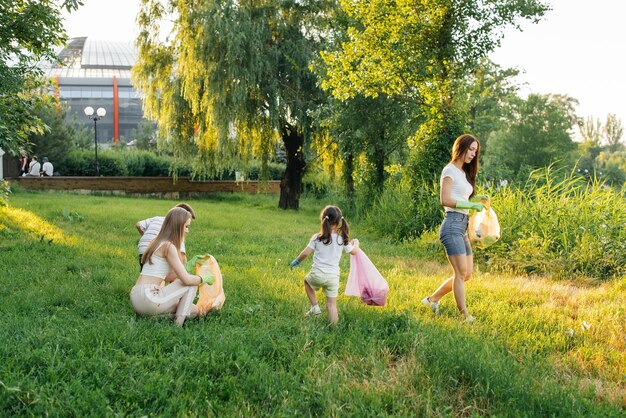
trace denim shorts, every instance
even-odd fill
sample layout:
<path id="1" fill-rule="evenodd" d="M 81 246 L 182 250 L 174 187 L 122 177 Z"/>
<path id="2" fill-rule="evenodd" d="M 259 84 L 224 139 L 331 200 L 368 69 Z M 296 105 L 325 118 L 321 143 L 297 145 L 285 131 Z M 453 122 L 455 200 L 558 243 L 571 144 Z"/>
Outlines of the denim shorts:
<path id="1" fill-rule="evenodd" d="M 472 255 L 472 251 L 467 232 L 469 217 L 467 214 L 451 211 L 447 211 L 439 231 L 439 238 L 445 249 L 447 256 L 457 256 L 461 255 L 468 256 Z"/>

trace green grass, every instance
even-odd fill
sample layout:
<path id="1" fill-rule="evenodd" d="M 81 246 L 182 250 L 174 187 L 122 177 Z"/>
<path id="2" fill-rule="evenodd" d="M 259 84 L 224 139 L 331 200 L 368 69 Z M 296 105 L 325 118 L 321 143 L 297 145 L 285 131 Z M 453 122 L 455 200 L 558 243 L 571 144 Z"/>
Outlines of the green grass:
<path id="1" fill-rule="evenodd" d="M 434 252 L 435 238 L 426 252 L 422 242 L 390 243 L 368 234 L 358 223 L 351 223 L 352 234 L 391 284 L 386 308 L 367 307 L 355 298 L 339 296 L 340 325 L 329 328 L 324 318 L 303 318 L 308 303 L 301 284 L 310 262 L 290 272 L 288 265 L 318 228 L 317 214 L 325 202 L 304 199 L 299 213 L 277 210 L 275 197 L 227 195 L 190 202 L 198 214 L 187 240 L 188 254 L 211 252 L 222 266 L 227 299 L 223 310 L 178 328 L 169 320 L 136 317 L 129 303 L 129 292 L 138 275 L 135 221 L 166 212 L 176 201 L 25 192 L 17 191 L 0 211 L 0 340 L 0 416 L 109 416 L 483 416 L 624 416 L 626 403 L 625 278 L 617 278 L 598 285 L 478 272 L 468 287 L 468 305 L 478 322 L 469 326 L 458 321 L 453 299 L 448 295 L 437 318 L 419 302 L 450 273 L 443 256 L 424 258 Z M 342 261 L 342 294 L 349 265 L 347 256 Z"/>

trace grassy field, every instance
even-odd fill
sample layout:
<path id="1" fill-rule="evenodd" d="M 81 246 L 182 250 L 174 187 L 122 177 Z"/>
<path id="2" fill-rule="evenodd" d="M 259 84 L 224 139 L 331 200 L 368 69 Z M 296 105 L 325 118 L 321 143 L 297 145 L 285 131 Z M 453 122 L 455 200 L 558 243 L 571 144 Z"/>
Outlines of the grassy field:
<path id="1" fill-rule="evenodd" d="M 329 328 L 325 317 L 303 318 L 308 306 L 302 282 L 311 260 L 290 272 L 288 265 L 318 228 L 318 211 L 328 202 L 305 200 L 298 214 L 276 209 L 276 197 L 231 195 L 190 201 L 198 215 L 187 240 L 188 254 L 211 252 L 222 266 L 227 299 L 223 310 L 179 328 L 170 321 L 136 317 L 129 303 L 129 292 L 138 275 L 135 221 L 167 212 L 177 201 L 19 192 L 11 196 L 10 207 L 0 209 L 0 340 L 0 416 L 352 416 L 625 416 L 626 404 L 626 277 L 598 284 L 491 274 L 478 270 L 468 288 L 468 307 L 478 321 L 470 325 L 460 322 L 451 295 L 444 299 L 439 317 L 419 304 L 450 272 L 434 236 L 428 242 L 388 243 L 352 222 L 352 234 L 390 283 L 389 303 L 383 308 L 369 307 L 342 294 L 350 263 L 347 256 L 342 261 L 342 285 L 338 301 L 340 324 Z"/>

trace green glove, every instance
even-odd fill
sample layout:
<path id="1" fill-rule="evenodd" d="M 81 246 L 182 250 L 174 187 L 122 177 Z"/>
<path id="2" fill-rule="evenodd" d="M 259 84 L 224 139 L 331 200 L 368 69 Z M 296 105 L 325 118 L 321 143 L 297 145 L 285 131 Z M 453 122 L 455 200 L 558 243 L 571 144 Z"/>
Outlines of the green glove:
<path id="1" fill-rule="evenodd" d="M 203 274 L 205 275 L 197 275 L 201 278 L 202 282 L 201 284 L 203 283 L 207 283 L 208 285 L 212 285 L 214 281 L 214 279 L 212 275 L 208 274 Z"/>
<path id="2" fill-rule="evenodd" d="M 200 257 L 199 255 L 195 255 L 189 260 L 185 263 L 185 267 L 187 271 L 191 274 L 195 274 L 195 265 L 197 261 Z"/>
<path id="3" fill-rule="evenodd" d="M 470 202 L 475 202 L 483 200 L 489 201 L 490 199 L 490 197 L 486 194 L 477 194 L 479 195 L 474 195 L 470 200 Z"/>
<path id="4" fill-rule="evenodd" d="M 474 210 L 479 212 L 485 209 L 485 205 L 481 202 L 458 201 L 457 201 L 456 204 L 456 208 Z"/>

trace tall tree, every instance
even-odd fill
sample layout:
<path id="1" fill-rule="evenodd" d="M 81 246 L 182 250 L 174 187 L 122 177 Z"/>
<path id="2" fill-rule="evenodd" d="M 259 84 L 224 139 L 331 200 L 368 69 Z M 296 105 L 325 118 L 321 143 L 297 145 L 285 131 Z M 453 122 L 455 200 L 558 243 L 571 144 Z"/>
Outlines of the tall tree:
<path id="1" fill-rule="evenodd" d="M 468 76 L 465 90 L 466 102 L 464 106 L 468 115 L 468 130 L 481 140 L 481 154 L 486 150 L 488 137 L 491 133 L 501 129 L 511 117 L 511 104 L 517 100 L 519 88 L 513 79 L 519 74 L 519 70 L 512 68 L 505 69 L 485 58 Z"/>
<path id="2" fill-rule="evenodd" d="M 366 97 L 360 95 L 346 101 L 331 100 L 326 115 L 320 115 L 321 122 L 327 129 L 330 134 L 322 139 L 327 139 L 317 148 L 337 150 L 335 157 L 343 162 L 344 178 L 348 195 L 352 196 L 354 192 L 354 184 L 353 177 L 359 157 L 365 157 L 365 161 L 358 165 L 366 167 L 360 175 L 366 179 L 366 186 L 374 195 L 382 191 L 387 175 L 385 168 L 391 162 L 406 161 L 406 140 L 415 130 L 417 123 L 415 104 L 411 102 L 401 101 L 382 95 L 376 98 Z M 335 149 L 327 146 L 330 140 L 338 145 Z"/>
<path id="3" fill-rule="evenodd" d="M 65 0 L 61 1 L 43 0 L 0 0 L 0 147 L 12 154 L 17 155 L 21 148 L 29 148 L 28 135 L 44 133 L 45 125 L 36 115 L 46 97 L 38 89 L 44 84 L 37 63 L 43 59 L 55 59 L 54 48 L 63 45 L 66 39 L 60 12 L 62 7 L 70 11 L 77 9 L 84 2 L 80 0 Z"/>
<path id="4" fill-rule="evenodd" d="M 196 168 L 199 172 L 216 171 L 227 165 L 234 166 L 254 154 L 266 162 L 278 138 L 283 142 L 286 156 L 286 169 L 282 177 L 279 207 L 298 209 L 302 178 L 306 164 L 303 149 L 314 133 L 309 114 L 324 98 L 324 94 L 317 86 L 317 79 L 307 67 L 323 45 L 325 13 L 333 7 L 333 1 L 250 0 L 246 1 L 182 0 L 170 3 L 170 9 L 166 9 L 158 0 L 142 0 L 142 8 L 138 20 L 141 30 L 138 40 L 139 60 L 134 73 L 138 86 L 145 94 L 147 115 L 159 122 L 161 136 L 179 144 L 182 149 L 196 153 Z M 177 15 L 171 41 L 159 42 L 159 20 L 169 12 Z"/>
<path id="5" fill-rule="evenodd" d="M 31 135 L 29 139 L 33 145 L 33 153 L 39 156 L 40 162 L 42 157 L 48 157 L 54 165 L 56 171 L 63 172 L 63 167 L 70 151 L 76 148 L 93 146 L 92 136 L 88 134 L 85 126 L 77 121 L 75 117 L 68 115 L 69 111 L 66 105 L 62 103 L 60 109 L 55 102 L 43 108 L 35 115 L 44 122 L 47 127 L 43 134 Z"/>
<path id="6" fill-rule="evenodd" d="M 541 167 L 545 167 L 554 162 L 565 160 L 572 151 L 576 149 L 576 145 L 571 138 L 571 130 L 578 120 L 575 114 L 576 100 L 564 95 L 544 95 L 530 94 L 526 100 L 519 99 L 512 109 L 514 118 L 505 129 L 495 133 L 490 140 L 490 145 L 484 157 L 484 169 L 483 175 L 489 178 L 498 178 L 519 179 L 524 178 L 530 170 Z"/>
<path id="7" fill-rule="evenodd" d="M 592 116 L 588 116 L 590 117 L 580 119 L 578 125 L 579 129 L 583 142 L 587 143 L 593 146 L 599 146 L 602 138 L 603 130 L 602 124 L 600 120 L 596 119 Z"/>
<path id="8" fill-rule="evenodd" d="M 360 94 L 374 97 L 381 93 L 412 98 L 426 108 L 427 119 L 410 142 L 414 152 L 416 173 L 434 175 L 449 157 L 449 148 L 456 135 L 465 129 L 465 115 L 457 100 L 461 82 L 485 56 L 499 45 L 503 27 L 509 25 L 517 26 L 520 18 L 536 21 L 549 7 L 538 0 L 519 1 L 515 0 L 432 0 L 427 2 L 418 0 L 342 0 L 342 8 L 358 23 L 349 28 L 349 42 L 343 43 L 341 50 L 324 52 L 322 56 L 327 66 L 323 87 L 332 90 L 333 96 L 344 99 Z"/>
<path id="9" fill-rule="evenodd" d="M 615 114 L 608 114 L 606 122 L 604 128 L 604 133 L 607 144 L 610 152 L 616 152 L 623 146 L 620 142 L 623 135 L 624 130 L 622 126 L 621 121 Z"/>

